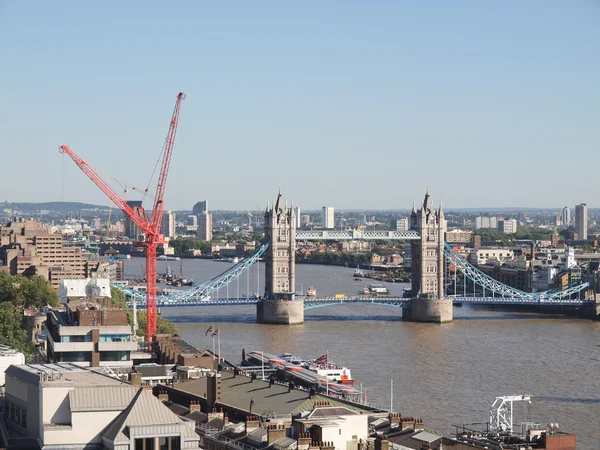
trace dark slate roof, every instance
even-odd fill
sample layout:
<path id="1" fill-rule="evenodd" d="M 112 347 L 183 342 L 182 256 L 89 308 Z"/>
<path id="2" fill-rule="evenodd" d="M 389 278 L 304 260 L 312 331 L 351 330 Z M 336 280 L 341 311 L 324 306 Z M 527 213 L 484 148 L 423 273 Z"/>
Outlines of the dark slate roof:
<path id="1" fill-rule="evenodd" d="M 167 401 L 163 401 L 163 404 L 168 408 L 175 414 L 181 416 L 185 415 L 189 413 L 189 409 L 181 405 Z"/>
<path id="2" fill-rule="evenodd" d="M 269 381 L 255 380 L 251 382 L 249 377 L 239 375 L 234 378 L 232 373 L 222 371 L 221 384 L 221 403 L 243 410 L 248 412 L 250 405 L 250 400 L 254 400 L 254 412 L 259 415 L 268 410 L 279 415 L 296 413 L 304 411 L 312 411 L 314 407 L 314 402 L 327 401 L 333 406 L 360 412 L 370 412 L 370 410 L 361 408 L 360 405 L 349 405 L 333 398 L 317 394 L 310 398 L 308 391 L 295 389 L 288 393 L 288 386 L 277 384 L 269 387 Z M 206 377 L 175 384 L 175 388 L 201 396 L 206 396 Z M 343 414 L 352 414 L 346 410 Z"/>
<path id="3" fill-rule="evenodd" d="M 199 411 L 195 411 L 183 416 L 187 419 L 200 423 L 206 423 L 208 420 L 208 415 L 205 413 Z"/>

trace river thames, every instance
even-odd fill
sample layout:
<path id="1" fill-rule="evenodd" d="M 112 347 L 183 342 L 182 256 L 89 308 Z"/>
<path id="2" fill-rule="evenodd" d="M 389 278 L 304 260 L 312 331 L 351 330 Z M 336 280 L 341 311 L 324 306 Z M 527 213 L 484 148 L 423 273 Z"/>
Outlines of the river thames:
<path id="1" fill-rule="evenodd" d="M 403 322 L 401 309 L 380 305 L 353 304 L 330 306 L 306 311 L 305 324 L 293 326 L 259 325 L 255 323 L 255 306 L 163 308 L 164 316 L 176 322 L 182 337 L 197 348 L 212 348 L 212 338 L 204 335 L 208 327 L 214 324 L 221 336 L 221 351 L 226 358 L 239 362 L 242 349 L 276 353 L 289 352 L 305 358 L 315 358 L 329 352 L 330 359 L 351 368 L 358 387 L 361 382 L 370 403 L 390 408 L 390 385 L 393 378 L 393 409 L 404 414 L 423 418 L 429 428 L 445 433 L 452 431 L 451 424 L 487 422 L 490 407 L 496 396 L 529 394 L 533 397 L 529 413 L 532 421 L 543 423 L 559 422 L 561 430 L 577 434 L 578 449 L 600 449 L 600 432 L 596 425 L 600 412 L 600 323 L 563 317 L 468 308 L 454 308 L 454 323 L 440 325 Z M 297 292 L 314 285 L 319 297 L 340 294 L 353 295 L 366 286 L 368 281 L 354 281 L 352 268 L 297 264 Z M 184 274 L 198 282 L 205 281 L 229 268 L 231 264 L 206 260 L 183 260 Z M 263 291 L 264 265 L 259 268 L 251 270 L 249 275 L 229 287 L 228 297 L 236 297 Z M 126 275 L 131 276 L 140 272 L 144 259 L 136 258 L 126 262 Z M 164 273 L 168 264 L 173 272 L 179 272 L 179 262 L 162 262 L 158 262 L 158 273 Z M 525 419 L 526 406 L 515 404 L 515 423 Z M 406 284 L 386 283 L 392 294 L 401 295 Z"/>

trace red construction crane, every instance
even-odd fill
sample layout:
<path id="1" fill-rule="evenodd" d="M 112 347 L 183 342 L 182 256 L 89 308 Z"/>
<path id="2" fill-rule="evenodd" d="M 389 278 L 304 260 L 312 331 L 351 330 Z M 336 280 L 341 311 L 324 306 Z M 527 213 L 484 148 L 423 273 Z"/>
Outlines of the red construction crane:
<path id="1" fill-rule="evenodd" d="M 147 218 L 145 210 L 139 206 L 135 211 L 98 175 L 96 171 L 66 145 L 60 147 L 59 152 L 68 154 L 80 168 L 110 199 L 115 205 L 121 209 L 144 234 L 144 240 L 139 245 L 144 246 L 146 250 L 147 318 L 147 340 L 149 344 L 156 333 L 156 247 L 164 242 L 164 237 L 160 232 L 161 221 L 164 207 L 163 198 L 178 123 L 181 100 L 185 99 L 185 94 L 181 92 L 178 95 L 170 124 L 169 131 L 163 147 L 161 169 L 156 191 L 151 217 Z"/>

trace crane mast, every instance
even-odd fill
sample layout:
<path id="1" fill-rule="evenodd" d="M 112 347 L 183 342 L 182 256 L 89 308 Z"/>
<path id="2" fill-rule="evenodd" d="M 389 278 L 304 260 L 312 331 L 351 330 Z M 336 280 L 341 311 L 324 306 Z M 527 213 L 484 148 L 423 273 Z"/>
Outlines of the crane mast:
<path id="1" fill-rule="evenodd" d="M 185 94 L 180 92 L 177 97 L 166 140 L 163 147 L 162 162 L 152 213 L 148 220 L 142 207 L 135 211 L 98 175 L 96 171 L 66 145 L 60 147 L 59 152 L 68 154 L 76 164 L 109 198 L 119 208 L 134 222 L 144 234 L 144 240 L 139 244 L 146 248 L 146 276 L 147 298 L 146 310 L 147 314 L 147 342 L 151 346 L 152 338 L 156 333 L 156 255 L 157 245 L 163 243 L 163 236 L 160 232 L 161 219 L 164 207 L 163 197 L 178 124 L 181 101 L 185 98 Z"/>

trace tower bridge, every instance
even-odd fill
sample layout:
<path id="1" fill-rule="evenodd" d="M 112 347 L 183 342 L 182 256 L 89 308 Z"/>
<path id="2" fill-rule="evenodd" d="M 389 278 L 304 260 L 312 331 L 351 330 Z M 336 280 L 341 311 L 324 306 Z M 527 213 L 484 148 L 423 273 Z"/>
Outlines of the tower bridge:
<path id="1" fill-rule="evenodd" d="M 402 308 L 404 320 L 441 323 L 453 321 L 452 308 L 454 302 L 473 304 L 549 306 L 563 306 L 585 308 L 588 317 L 597 318 L 600 314 L 600 305 L 587 294 L 593 289 L 590 283 L 579 283 L 564 289 L 539 292 L 525 292 L 504 284 L 482 272 L 459 255 L 444 240 L 446 225 L 442 204 L 435 210 L 428 190 L 419 210 L 414 207 L 410 215 L 410 231 L 324 230 L 295 230 L 296 219 L 293 206 L 283 202 L 281 194 L 265 209 L 265 243 L 255 251 L 253 255 L 214 278 L 193 288 L 157 297 L 157 305 L 161 307 L 256 305 L 258 323 L 279 324 L 298 324 L 304 322 L 304 311 L 325 306 L 353 303 L 370 303 Z M 334 241 L 335 240 L 395 240 L 410 241 L 413 261 L 413 272 L 410 298 L 357 296 L 353 297 L 306 298 L 296 295 L 295 276 L 296 240 Z M 265 291 L 261 298 L 218 296 L 219 291 L 225 289 L 229 292 L 228 286 L 262 258 L 265 262 Z M 455 274 L 453 295 L 446 295 L 448 282 L 445 275 L 450 266 L 463 276 L 463 293 L 457 292 Z M 137 307 L 145 308 L 145 293 L 116 285 L 129 296 L 136 299 Z M 473 286 L 472 292 L 466 293 L 467 282 Z M 210 296 L 217 293 L 216 300 Z"/>

